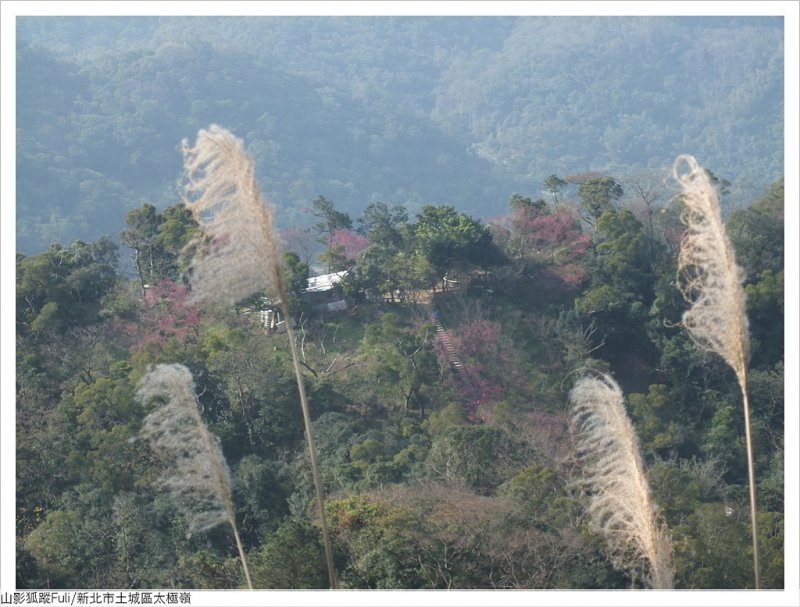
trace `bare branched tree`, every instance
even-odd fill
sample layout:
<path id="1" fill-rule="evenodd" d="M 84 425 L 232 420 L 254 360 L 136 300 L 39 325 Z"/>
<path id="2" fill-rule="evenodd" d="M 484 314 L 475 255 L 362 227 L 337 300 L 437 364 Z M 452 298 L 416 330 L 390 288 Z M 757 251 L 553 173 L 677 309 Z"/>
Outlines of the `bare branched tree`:
<path id="1" fill-rule="evenodd" d="M 660 172 L 644 170 L 633 174 L 624 180 L 625 191 L 629 194 L 631 210 L 646 227 L 648 243 L 648 253 L 651 264 L 653 261 L 653 248 L 656 239 L 654 221 L 657 213 L 662 207 L 660 203 L 663 199 L 666 190 L 665 177 Z"/>

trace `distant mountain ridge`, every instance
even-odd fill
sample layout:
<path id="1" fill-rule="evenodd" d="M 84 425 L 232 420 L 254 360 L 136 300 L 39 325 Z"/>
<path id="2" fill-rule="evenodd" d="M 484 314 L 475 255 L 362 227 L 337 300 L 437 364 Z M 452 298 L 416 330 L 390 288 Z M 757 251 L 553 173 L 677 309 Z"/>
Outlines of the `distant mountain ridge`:
<path id="1" fill-rule="evenodd" d="M 733 205 L 745 204 L 783 174 L 783 31 L 781 19 L 767 18 L 325 18 L 145 18 L 18 17 L 18 131 L 17 248 L 25 253 L 41 250 L 54 240 L 91 239 L 123 229 L 126 211 L 146 200 L 162 206 L 176 202 L 180 165 L 179 142 L 214 121 L 224 125 L 246 140 L 266 192 L 279 207 L 283 225 L 307 224 L 309 202 L 321 193 L 355 216 L 373 200 L 406 205 L 413 212 L 426 203 L 448 203 L 484 219 L 502 212 L 512 191 L 538 196 L 544 176 L 597 170 L 619 175 L 644 167 L 665 168 L 677 153 L 691 152 L 720 177 L 730 179 Z"/>

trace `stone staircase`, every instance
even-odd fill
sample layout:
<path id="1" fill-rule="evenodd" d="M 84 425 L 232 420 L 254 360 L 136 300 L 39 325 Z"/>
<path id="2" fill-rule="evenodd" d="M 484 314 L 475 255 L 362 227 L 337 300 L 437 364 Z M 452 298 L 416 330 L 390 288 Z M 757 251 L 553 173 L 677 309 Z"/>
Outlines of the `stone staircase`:
<path id="1" fill-rule="evenodd" d="M 444 347 L 447 357 L 459 386 L 460 391 L 465 398 L 465 411 L 470 418 L 473 416 L 481 400 L 479 390 L 470 376 L 465 372 L 463 362 L 461 361 L 449 335 L 442 325 L 435 310 L 429 307 L 428 315 L 431 322 L 435 325 L 438 338 Z"/>

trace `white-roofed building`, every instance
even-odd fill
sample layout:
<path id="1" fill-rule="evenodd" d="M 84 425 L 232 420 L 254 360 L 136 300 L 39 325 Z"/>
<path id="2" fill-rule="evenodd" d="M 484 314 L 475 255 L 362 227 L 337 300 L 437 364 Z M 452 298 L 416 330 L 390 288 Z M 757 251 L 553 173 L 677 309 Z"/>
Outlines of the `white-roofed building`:
<path id="1" fill-rule="evenodd" d="M 345 276 L 349 273 L 345 270 L 339 272 L 321 275 L 308 278 L 308 285 L 305 292 L 308 293 L 321 293 L 329 291 Z"/>
<path id="2" fill-rule="evenodd" d="M 338 272 L 320 275 L 308 278 L 307 287 L 304 293 L 304 297 L 312 306 L 312 310 L 316 312 L 328 312 L 341 311 L 347 309 L 347 304 L 334 289 L 335 285 L 339 283 L 348 273 L 348 270 Z"/>

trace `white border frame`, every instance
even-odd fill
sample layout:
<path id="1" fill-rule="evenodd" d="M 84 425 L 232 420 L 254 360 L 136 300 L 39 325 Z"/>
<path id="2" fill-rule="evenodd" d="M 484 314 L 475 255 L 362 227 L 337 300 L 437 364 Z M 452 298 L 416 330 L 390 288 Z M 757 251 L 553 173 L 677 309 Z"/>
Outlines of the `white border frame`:
<path id="1" fill-rule="evenodd" d="M 785 297 L 786 321 L 786 475 L 785 516 L 786 570 L 784 591 L 685 591 L 634 593 L 595 591 L 562 591 L 554 592 L 532 591 L 379 592 L 325 591 L 303 592 L 271 591 L 243 592 L 217 591 L 192 591 L 192 605 L 285 605 L 320 604 L 344 606 L 405 603 L 470 606 L 494 603 L 512 605 L 566 605 L 586 603 L 616 605 L 723 605 L 727 606 L 778 605 L 800 605 L 800 587 L 798 559 L 798 426 L 798 371 L 800 364 L 798 357 L 798 231 L 798 168 L 800 164 L 798 145 L 800 103 L 798 93 L 800 4 L 795 1 L 754 1 L 546 2 L 480 1 L 288 2 L 195 1 L 191 2 L 15 1 L 1 3 L 0 38 L 2 46 L 2 116 L 0 237 L 0 397 L 0 455 L 2 463 L 0 485 L 0 592 L 15 591 L 15 500 L 15 443 L 14 310 L 15 206 L 9 203 L 15 198 L 15 122 L 15 66 L 16 16 L 109 15 L 277 15 L 348 15 L 491 16 L 588 15 L 623 16 L 651 15 L 722 16 L 783 16 L 785 41 L 785 103 L 786 271 Z"/>

